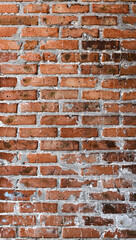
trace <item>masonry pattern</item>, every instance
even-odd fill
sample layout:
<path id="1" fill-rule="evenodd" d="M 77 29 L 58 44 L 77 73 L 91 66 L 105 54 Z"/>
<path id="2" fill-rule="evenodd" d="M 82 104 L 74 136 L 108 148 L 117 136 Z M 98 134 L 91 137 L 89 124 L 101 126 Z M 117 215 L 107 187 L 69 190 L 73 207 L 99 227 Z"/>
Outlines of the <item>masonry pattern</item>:
<path id="1" fill-rule="evenodd" d="M 136 0 L 78 0 L 73 1 L 59 0 L 38 1 L 30 0 L 0 0 L 0 176 L 0 239 L 20 240 L 65 239 L 136 239 L 136 166 L 135 162 L 136 136 L 136 63 Z"/>

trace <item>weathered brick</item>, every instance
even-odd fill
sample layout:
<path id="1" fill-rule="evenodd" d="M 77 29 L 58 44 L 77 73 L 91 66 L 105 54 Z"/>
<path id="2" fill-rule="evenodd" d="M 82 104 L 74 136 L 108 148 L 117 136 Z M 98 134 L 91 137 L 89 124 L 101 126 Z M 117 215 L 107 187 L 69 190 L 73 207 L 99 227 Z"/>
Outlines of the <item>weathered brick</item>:
<path id="1" fill-rule="evenodd" d="M 100 13 L 109 13 L 113 14 L 115 13 L 119 14 L 119 13 L 123 14 L 127 14 L 129 11 L 129 7 L 128 5 L 118 4 L 117 5 L 111 4 L 92 4 L 92 8 L 93 12 Z"/>
<path id="2" fill-rule="evenodd" d="M 67 4 L 54 4 L 52 7 L 52 12 L 55 13 L 84 13 L 89 12 L 89 6 L 87 5 L 74 4 L 69 7 Z"/>
<path id="3" fill-rule="evenodd" d="M 24 13 L 48 13 L 49 11 L 49 5 L 47 4 L 29 4 L 25 6 L 24 9 Z"/>
<path id="4" fill-rule="evenodd" d="M 47 150 L 58 151 L 62 150 L 60 151 L 72 151 L 77 150 L 79 149 L 79 145 L 77 141 L 53 141 L 55 142 L 49 141 L 41 141 L 41 150 Z"/>
<path id="5" fill-rule="evenodd" d="M 11 65 L 13 66 L 9 65 L 4 65 L 4 64 L 0 66 L 0 70 L 1 74 L 17 74 L 15 75 L 22 74 L 37 74 L 37 65 L 33 64 L 34 65 L 27 65 L 29 64 L 25 65 Z"/>
<path id="6" fill-rule="evenodd" d="M 46 25 L 71 25 L 73 21 L 76 21 L 77 23 L 78 18 L 75 16 L 61 16 L 63 15 L 57 16 L 50 16 L 46 15 L 41 17 L 41 21 Z"/>
<path id="7" fill-rule="evenodd" d="M 40 28 L 26 27 L 28 28 L 23 28 L 22 31 L 22 37 L 58 37 L 59 33 L 59 29 L 57 28 Z"/>
<path id="8" fill-rule="evenodd" d="M 66 238 L 83 238 L 81 237 L 86 238 L 99 238 L 100 234 L 99 234 L 98 230 L 97 230 L 93 228 L 63 228 L 63 237 Z"/>
<path id="9" fill-rule="evenodd" d="M 117 25 L 117 17 L 111 17 L 103 16 L 105 17 L 93 16 L 82 16 L 81 20 L 81 24 L 84 25 L 101 25 L 110 26 Z"/>
<path id="10" fill-rule="evenodd" d="M 79 1 L 61 0 L 37 1 L 30 0 L 0 0 L 0 115 L 0 232 L 0 239 L 21 240 L 34 239 L 38 240 L 43 239 L 132 239 L 136 238 L 135 224 L 136 200 L 135 182 L 136 166 L 135 162 L 136 154 L 136 115 L 136 77 L 136 31 L 135 27 L 136 21 L 136 0 L 83 0 Z"/>
<path id="11" fill-rule="evenodd" d="M 62 64 L 64 65 L 57 64 L 53 65 L 49 64 L 45 65 L 44 64 L 40 65 L 40 70 L 42 74 L 50 74 L 52 75 L 56 74 L 54 75 L 59 74 L 77 74 L 77 70 L 78 66 L 76 65 L 70 65 Z"/>
<path id="12" fill-rule="evenodd" d="M 43 45 L 41 41 L 41 47 L 39 47 L 43 50 L 50 49 L 60 49 L 73 50 L 78 49 L 78 41 L 76 40 L 55 40 L 57 41 L 51 40 L 49 40 L 44 44 Z"/>
<path id="13" fill-rule="evenodd" d="M 13 4 L 0 4 L 0 13 L 9 13 L 7 14 L 14 13 L 18 13 L 19 11 L 19 7 L 17 5 Z"/>
<path id="14" fill-rule="evenodd" d="M 56 213 L 57 211 L 57 203 L 50 203 L 36 202 L 30 203 L 32 202 L 20 202 L 19 205 L 20 213 L 31 213 L 35 212 L 33 213 L 39 212 L 44 213 L 42 212 L 51 213 Z"/>
<path id="15" fill-rule="evenodd" d="M 25 16 L 7 16 L 9 17 L 5 16 L 0 16 L 0 25 L 38 25 L 38 17 L 34 17 L 33 15 L 33 17 Z"/>

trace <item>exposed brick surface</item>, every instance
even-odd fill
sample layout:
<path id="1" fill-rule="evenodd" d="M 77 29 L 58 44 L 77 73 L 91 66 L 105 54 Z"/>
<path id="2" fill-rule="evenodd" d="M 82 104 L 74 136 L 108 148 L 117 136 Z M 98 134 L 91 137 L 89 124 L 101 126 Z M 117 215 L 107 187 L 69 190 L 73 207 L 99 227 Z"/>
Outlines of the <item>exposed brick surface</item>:
<path id="1" fill-rule="evenodd" d="M 136 239 L 136 146 L 136 0 L 51 0 L 47 1 L 33 0 L 0 0 L 0 240 L 6 240 L 81 239 L 96 239 L 100 240 L 107 239 Z"/>

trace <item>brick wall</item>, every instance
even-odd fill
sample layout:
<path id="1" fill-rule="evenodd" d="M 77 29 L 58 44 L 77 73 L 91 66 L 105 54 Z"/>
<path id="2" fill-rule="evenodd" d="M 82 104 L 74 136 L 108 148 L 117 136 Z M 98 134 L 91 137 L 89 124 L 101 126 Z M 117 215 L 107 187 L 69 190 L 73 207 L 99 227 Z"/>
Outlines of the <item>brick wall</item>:
<path id="1" fill-rule="evenodd" d="M 0 128 L 0 239 L 32 240 L 43 239 L 106 239 L 136 239 L 136 207 L 135 203 L 136 197 L 136 168 L 134 155 L 136 147 L 136 101 L 136 63 L 136 27 L 136 0 L 88 0 L 70 1 L 56 0 L 44 1 L 22 0 L 0 0 Z"/>

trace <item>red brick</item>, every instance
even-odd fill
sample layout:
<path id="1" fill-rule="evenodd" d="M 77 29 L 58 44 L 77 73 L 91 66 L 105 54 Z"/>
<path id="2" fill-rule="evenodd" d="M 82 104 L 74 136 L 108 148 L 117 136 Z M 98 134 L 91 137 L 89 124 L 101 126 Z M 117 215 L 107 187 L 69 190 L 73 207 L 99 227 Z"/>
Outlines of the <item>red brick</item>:
<path id="1" fill-rule="evenodd" d="M 107 79 L 101 82 L 101 86 L 104 88 L 117 88 L 115 89 L 123 88 L 136 88 L 136 79 Z"/>
<path id="2" fill-rule="evenodd" d="M 11 4 L 6 5 L 8 4 L 0 4 L 0 13 L 5 13 L 3 14 L 8 13 L 18 13 L 19 11 L 19 7 L 17 5 Z"/>
<path id="3" fill-rule="evenodd" d="M 46 176 L 51 175 L 77 175 L 77 174 L 74 170 L 70 169 L 66 170 L 58 166 L 42 166 L 40 170 L 41 170 L 41 174 L 44 175 L 48 175 Z"/>
<path id="4" fill-rule="evenodd" d="M 28 13 L 26 14 L 31 13 L 49 13 L 49 5 L 45 4 L 29 4 L 25 6 L 24 9 L 24 13 Z"/>
<path id="5" fill-rule="evenodd" d="M 48 49 L 46 50 L 51 49 L 58 49 L 73 50 L 78 49 L 78 41 L 76 40 L 54 40 L 56 41 L 52 40 L 46 40 L 48 41 L 44 44 L 43 45 L 41 41 L 41 44 L 40 49 L 44 50 Z"/>
<path id="6" fill-rule="evenodd" d="M 56 228 L 52 228 L 38 227 L 40 228 L 36 227 L 38 228 L 20 228 L 19 235 L 21 237 L 30 237 L 34 238 L 32 237 L 41 238 L 41 237 L 44 238 L 42 237 L 47 238 L 58 238 L 58 229 Z"/>
<path id="7" fill-rule="evenodd" d="M 5 176 L 10 175 L 28 175 L 33 176 L 37 174 L 37 169 L 36 167 L 22 166 L 0 166 L 1 171 L 1 175 L 4 175 L 2 176 L 7 175 Z"/>
<path id="8" fill-rule="evenodd" d="M 58 80 L 58 78 L 56 77 L 25 77 L 27 78 L 23 78 L 21 81 L 21 84 L 24 86 L 37 86 L 35 87 L 41 86 L 39 87 L 46 86 L 57 86 Z"/>
<path id="9" fill-rule="evenodd" d="M 11 53 L 3 52 L 1 53 L 0 54 L 0 62 L 7 62 L 13 60 L 17 60 L 17 54 L 15 53 Z"/>
<path id="10" fill-rule="evenodd" d="M 27 188 L 53 188 L 57 186 L 57 182 L 56 181 L 58 180 L 51 178 L 31 178 L 33 179 L 28 178 L 24 178 L 18 182 L 20 183 L 18 184 L 22 184 Z"/>
<path id="11" fill-rule="evenodd" d="M 122 98 L 124 100 L 135 100 L 136 98 L 136 92 L 131 92 L 127 93 L 129 92 L 124 92 Z"/>
<path id="12" fill-rule="evenodd" d="M 120 14 L 118 13 L 127 14 L 129 11 L 129 7 L 128 5 L 118 4 L 117 5 L 111 4 L 92 4 L 92 11 L 96 13 L 111 13 L 111 14 L 115 13 Z"/>
<path id="13" fill-rule="evenodd" d="M 36 123 L 36 116 L 34 115 L 24 116 L 26 115 L 22 115 L 18 116 L 20 115 L 14 116 L 16 115 L 11 116 L 12 115 L 8 116 L 0 116 L 0 121 L 4 123 L 4 124 L 11 125 L 32 125 L 30 124 L 35 125 Z"/>
<path id="14" fill-rule="evenodd" d="M 46 199 L 49 200 L 67 200 L 72 196 L 74 196 L 75 200 L 79 199 L 80 195 L 81 192 L 79 191 L 65 191 L 54 190 L 50 191 L 47 191 L 46 194 Z"/>
<path id="15" fill-rule="evenodd" d="M 114 237 L 123 238 L 135 238 L 136 236 L 136 231 L 134 230 L 124 229 L 126 230 L 119 229 L 114 230 L 116 231 L 112 231 L 108 230 L 110 231 L 105 231 L 104 238 L 116 238 Z"/>
<path id="16" fill-rule="evenodd" d="M 135 127 L 136 121 L 136 116 L 124 116 L 123 123 L 125 125 L 134 125 Z"/>
<path id="17" fill-rule="evenodd" d="M 134 140 L 126 140 L 124 143 L 124 149 L 126 149 L 135 150 L 136 148 L 136 141 Z"/>
<path id="18" fill-rule="evenodd" d="M 37 149 L 37 145 L 38 145 L 37 141 L 25 140 L 15 140 L 17 141 L 13 140 L 5 141 L 1 140 L 0 142 L 0 146 L 1 150 L 25 150 L 30 149 L 28 150 L 33 150 Z"/>
<path id="19" fill-rule="evenodd" d="M 78 87 L 85 88 L 91 88 L 95 87 L 96 83 L 97 85 L 98 80 L 95 78 L 84 78 L 80 77 L 78 78 L 72 77 L 74 78 L 61 78 L 60 86 L 63 87 L 69 87 L 80 88 Z"/>
<path id="20" fill-rule="evenodd" d="M 28 65 L 11 65 L 13 66 L 9 65 L 4 65 L 4 64 L 0 66 L 0 70 L 1 74 L 17 74 L 15 75 L 22 74 L 37 74 L 37 65 L 34 64 L 30 65 L 26 64 Z"/>
<path id="21" fill-rule="evenodd" d="M 106 110 L 108 112 L 119 112 L 119 110 L 122 112 L 130 112 L 135 113 L 136 111 L 136 105 L 131 103 L 125 103 L 120 105 L 118 104 L 113 103 L 107 104 L 108 103 L 104 104 L 104 108 L 103 106 L 104 110 Z"/>
<path id="22" fill-rule="evenodd" d="M 50 115 L 46 116 L 43 116 L 41 119 L 41 125 L 77 125 L 78 117 L 76 116 L 60 115 Z"/>
<path id="23" fill-rule="evenodd" d="M 120 93 L 118 92 L 98 90 L 94 91 L 95 90 L 91 90 L 87 91 L 83 91 L 82 96 L 83 99 L 90 100 L 90 99 L 93 100 L 103 99 L 104 100 L 116 100 L 120 98 Z"/>
<path id="24" fill-rule="evenodd" d="M 17 131 L 17 129 L 15 128 L 1 127 L 0 128 L 0 136 L 3 137 L 16 137 Z"/>
<path id="25" fill-rule="evenodd" d="M 10 202 L 0 202 L 0 213 L 9 213 L 14 212 L 14 208 L 15 204 Z"/>
<path id="26" fill-rule="evenodd" d="M 0 112 L 3 113 L 16 113 L 17 111 L 17 104 L 16 104 L 12 103 L 14 104 L 10 103 L 12 104 L 4 103 L 0 103 Z"/>
<path id="27" fill-rule="evenodd" d="M 136 61 L 136 54 L 134 53 L 113 53 L 112 56 L 112 60 L 115 62 L 120 62 L 124 60 L 124 61 L 128 61 L 131 62 Z"/>
<path id="28" fill-rule="evenodd" d="M 35 49 L 36 45 L 37 47 L 38 41 L 34 40 L 31 41 L 27 40 L 26 40 L 24 46 L 24 50 L 31 50 Z"/>
<path id="29" fill-rule="evenodd" d="M 69 213 L 77 213 L 75 212 L 84 213 L 93 213 L 95 209 L 94 205 L 91 203 L 92 204 L 88 203 L 82 203 L 76 204 L 70 203 L 67 203 L 63 204 L 62 212 Z"/>
<path id="30" fill-rule="evenodd" d="M 56 156 L 49 153 L 40 153 L 42 154 L 38 153 L 36 154 L 30 153 L 27 155 L 27 161 L 30 163 L 53 163 L 57 162 L 57 158 Z"/>
<path id="31" fill-rule="evenodd" d="M 19 131 L 20 137 L 26 138 L 33 137 L 56 137 L 57 135 L 57 128 L 20 128 Z"/>
<path id="32" fill-rule="evenodd" d="M 88 155 L 81 153 L 78 153 L 74 154 L 63 154 L 60 158 L 61 161 L 68 164 L 74 164 L 79 163 L 81 164 L 83 162 L 88 163 L 92 163 L 97 162 L 98 156 L 98 154 L 94 154 L 90 153 L 92 154 L 86 154 Z"/>
<path id="33" fill-rule="evenodd" d="M 99 231 L 93 228 L 63 228 L 63 233 L 62 233 L 64 238 L 99 238 L 100 236 L 99 232 L 97 232 Z"/>
<path id="34" fill-rule="evenodd" d="M 122 169 L 128 170 L 128 173 L 129 171 L 131 175 L 131 173 L 136 174 L 136 165 L 125 165 L 121 167 L 123 168 Z"/>
<path id="35" fill-rule="evenodd" d="M 85 138 L 96 137 L 98 136 L 98 132 L 96 128 L 61 128 L 61 131 L 60 136 L 64 138 L 69 138 L 80 137 Z"/>
<path id="36" fill-rule="evenodd" d="M 103 179 L 102 182 L 102 186 L 105 188 L 115 188 L 115 186 L 118 188 L 128 188 L 132 187 L 132 181 L 130 180 L 128 180 L 124 178 L 118 178 L 114 179 L 109 179 L 107 180 Z"/>
<path id="37" fill-rule="evenodd" d="M 58 37 L 59 33 L 59 29 L 57 28 L 43 28 L 39 27 L 41 28 L 37 27 L 39 28 L 27 27 L 23 29 L 22 30 L 22 37 Z"/>
<path id="38" fill-rule="evenodd" d="M 16 156 L 16 154 L 9 153 L 1 152 L 0 153 L 0 158 L 7 161 L 8 162 L 12 162 Z"/>
<path id="39" fill-rule="evenodd" d="M 75 221 L 74 223 L 75 219 L 75 216 L 54 216 L 56 215 L 52 216 L 47 216 L 41 215 L 40 220 L 41 224 L 44 223 L 47 225 L 45 226 L 75 226 Z"/>
<path id="40" fill-rule="evenodd" d="M 105 130 L 104 128 L 102 135 L 105 137 L 135 137 L 136 135 L 136 128 L 106 128 Z"/>
<path id="41" fill-rule="evenodd" d="M 49 61 L 50 62 L 57 62 L 57 55 L 53 54 L 49 52 L 50 53 L 43 53 L 42 58 L 43 61 L 45 62 Z"/>
<path id="42" fill-rule="evenodd" d="M 116 166 L 112 165 L 114 166 L 110 165 L 110 166 L 101 165 L 95 165 L 89 168 L 85 168 L 81 170 L 81 174 L 86 176 L 91 175 L 118 175 L 118 166 L 114 165 Z"/>
<path id="43" fill-rule="evenodd" d="M 69 7 L 67 4 L 54 4 L 52 7 L 52 12 L 55 13 L 84 13 L 89 12 L 89 6 L 87 5 L 74 4 Z"/>
<path id="44" fill-rule="evenodd" d="M 36 191 L 32 191 L 28 190 L 30 191 L 15 190 L 0 190 L 0 200 L 4 200 L 8 201 L 6 200 L 15 201 L 30 201 L 30 200 L 32 196 L 35 192 Z"/>
<path id="45" fill-rule="evenodd" d="M 122 41 L 121 43 L 121 47 L 126 48 L 124 49 L 135 50 L 136 48 L 136 41 L 132 40 L 134 41 Z"/>
<path id="46" fill-rule="evenodd" d="M 52 16 L 54 15 L 50 16 L 46 15 L 41 17 L 41 21 L 46 25 L 57 25 L 55 24 L 60 25 L 71 25 L 73 21 L 76 22 L 77 22 L 78 18 L 75 16 L 62 16 L 64 15 L 56 16 Z"/>
<path id="47" fill-rule="evenodd" d="M 30 203 L 32 202 L 21 202 L 19 203 L 20 213 L 34 213 L 39 212 L 44 213 L 42 212 L 52 213 L 56 213 L 57 211 L 57 203 L 50 203 L 36 202 Z"/>
<path id="48" fill-rule="evenodd" d="M 97 102 L 66 102 L 68 103 L 64 103 L 63 106 L 63 112 L 99 112 L 100 110 L 100 104 Z"/>
<path id="49" fill-rule="evenodd" d="M 12 215 L 14 216 L 8 215 L 1 215 L 0 218 L 0 223 L 3 225 L 11 225 L 9 224 L 14 225 L 18 225 L 16 226 L 20 225 L 18 226 L 23 225 L 34 225 L 36 224 L 36 220 L 35 216 L 22 216 Z"/>
<path id="50" fill-rule="evenodd" d="M 30 53 L 26 52 L 25 55 L 21 55 L 20 58 L 21 58 L 28 62 L 37 62 L 41 60 L 41 57 L 39 53 L 34 53 L 28 52 Z"/>
<path id="51" fill-rule="evenodd" d="M 74 28 L 69 29 L 71 28 L 63 28 L 62 31 L 62 37 L 65 38 L 63 37 L 67 38 L 65 37 L 79 38 L 83 36 L 83 34 L 86 34 L 96 38 L 98 38 L 99 34 L 99 30 L 97 29 L 93 29 L 89 30 L 91 29 L 79 28 L 75 29 L 77 28 L 72 29 Z"/>
<path id="52" fill-rule="evenodd" d="M 0 227 L 0 234 L 1 238 L 15 238 L 16 234 L 16 232 L 15 228 L 11 227 Z"/>
<path id="53" fill-rule="evenodd" d="M 50 100 L 69 99 L 77 99 L 78 97 L 78 91 L 76 90 L 42 90 L 41 93 L 41 98 L 43 99 Z"/>
<path id="54" fill-rule="evenodd" d="M 132 153 L 110 153 L 112 152 L 103 154 L 103 160 L 109 163 L 120 162 L 126 161 L 127 162 L 133 162 L 134 160 L 134 154 Z"/>
<path id="55" fill-rule="evenodd" d="M 93 65 L 91 68 L 92 75 L 93 74 L 99 74 L 97 75 L 102 74 L 108 75 L 106 74 L 111 75 L 115 75 L 119 73 L 119 67 L 116 65 L 107 65 L 97 66 Z"/>
<path id="56" fill-rule="evenodd" d="M 84 140 L 83 145 L 83 150 L 117 150 L 120 148 L 116 145 L 118 144 L 114 141 L 108 140 L 102 140 L 98 141 L 94 140 L 96 141 L 87 141 L 85 142 Z"/>
<path id="57" fill-rule="evenodd" d="M 120 214 L 125 213 L 129 212 L 128 213 L 132 211 L 132 209 L 128 204 L 112 203 L 107 203 L 103 204 L 103 213 L 106 214 Z"/>
<path id="58" fill-rule="evenodd" d="M 97 180 L 92 180 L 78 181 L 78 179 L 70 178 L 66 179 L 68 178 L 62 178 L 61 181 L 60 186 L 63 188 L 69 188 L 67 187 L 72 188 L 80 188 L 84 186 L 88 186 L 97 187 Z"/>
<path id="59" fill-rule="evenodd" d="M 19 100 L 23 99 L 26 100 L 24 99 L 29 100 L 36 100 L 37 98 L 37 91 L 35 90 L 8 90 L 10 91 L 6 90 L 8 91 L 1 91 L 0 94 L 0 100 Z"/>
<path id="60" fill-rule="evenodd" d="M 70 65 L 66 64 L 68 65 L 64 64 L 63 65 L 59 64 L 54 64 L 56 65 L 49 64 L 45 65 L 43 64 L 41 65 L 40 66 L 40 70 L 42 74 L 52 74 L 50 75 L 59 74 L 77 74 L 77 70 L 78 66 L 76 65 Z"/>
<path id="61" fill-rule="evenodd" d="M 5 16 L 0 16 L 0 24 L 3 25 L 38 25 L 38 17 L 37 17 L 31 16 L 33 17 L 25 16 L 7 16 L 9 17 Z"/>
<path id="62" fill-rule="evenodd" d="M 22 103 L 20 104 L 21 110 L 21 112 L 58 112 L 59 110 L 59 104 L 55 102 L 24 102 L 26 103 Z"/>
<path id="63" fill-rule="evenodd" d="M 11 40 L 6 40 L 0 39 L 0 49 L 3 50 L 19 50 L 21 48 L 21 44 L 17 41 Z"/>
<path id="64" fill-rule="evenodd" d="M 77 141 L 52 141 L 54 142 L 50 141 L 41 141 L 41 150 L 47 150 L 58 151 L 62 150 L 60 151 L 72 151 L 77 150 L 79 149 L 79 145 Z"/>
<path id="65" fill-rule="evenodd" d="M 119 124 L 119 120 L 117 116 L 84 116 L 83 115 L 82 120 L 83 125 L 117 125 Z"/>
<path id="66" fill-rule="evenodd" d="M 16 35 L 17 32 L 17 28 L 15 27 L 0 27 L 0 37 L 14 37 L 12 36 Z"/>
<path id="67" fill-rule="evenodd" d="M 68 53 L 62 53 L 61 56 L 61 61 L 64 62 L 99 62 L 99 53 L 81 53 L 83 54 L 76 53 L 72 53 L 66 52 Z"/>
<path id="68" fill-rule="evenodd" d="M 127 68 L 125 68 L 121 67 L 120 74 L 123 75 L 135 75 L 136 73 L 136 66 L 131 66 Z"/>
<path id="69" fill-rule="evenodd" d="M 124 23 L 134 25 L 136 22 L 136 17 L 129 16 L 127 17 L 122 17 L 123 24 Z"/>
<path id="70" fill-rule="evenodd" d="M 117 200 L 124 201 L 125 199 L 124 195 L 117 192 L 109 191 L 105 191 L 107 192 L 97 193 L 90 193 L 89 196 L 91 200 L 98 200 L 102 201 L 100 200 L 105 201 L 112 201 Z"/>
<path id="71" fill-rule="evenodd" d="M 11 77 L 0 77 L 0 86 L 3 87 L 16 87 L 17 82 L 17 78 Z M 6 61 L 8 61 L 7 59 Z"/>
<path id="72" fill-rule="evenodd" d="M 124 30 L 116 29 L 105 29 L 104 28 L 103 33 L 104 38 L 136 38 L 136 30 L 128 29 Z"/>
<path id="73" fill-rule="evenodd" d="M 97 50 L 97 49 L 100 50 L 110 50 L 114 49 L 119 50 L 119 41 L 104 41 L 106 40 L 100 41 L 101 40 L 94 41 L 90 41 L 90 40 L 88 41 L 83 41 L 82 44 L 82 48 L 86 50 L 88 49 Z"/>
<path id="74" fill-rule="evenodd" d="M 106 16 L 102 17 L 104 16 L 100 17 L 102 16 L 82 16 L 81 19 L 81 24 L 84 25 L 101 25 L 110 26 L 117 25 L 117 17 L 112 17 Z"/>
<path id="75" fill-rule="evenodd" d="M 97 217 L 83 216 L 83 220 L 85 221 L 85 226 L 90 226 L 91 225 L 98 226 L 102 226 L 105 225 L 103 226 L 113 225 L 114 221 L 115 220 L 111 219 L 106 218 L 108 219 L 105 218 Z"/>
<path id="76" fill-rule="evenodd" d="M 3 177 L 0 177 L 0 187 L 5 188 L 12 188 L 13 186 L 12 181 L 7 178 Z"/>

